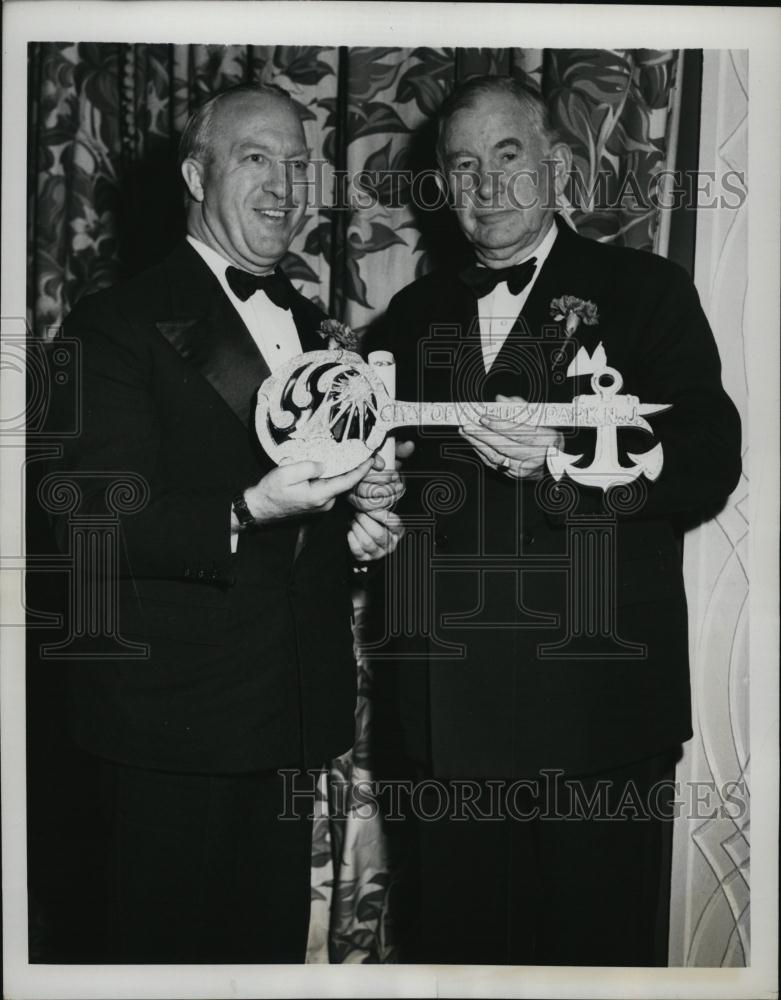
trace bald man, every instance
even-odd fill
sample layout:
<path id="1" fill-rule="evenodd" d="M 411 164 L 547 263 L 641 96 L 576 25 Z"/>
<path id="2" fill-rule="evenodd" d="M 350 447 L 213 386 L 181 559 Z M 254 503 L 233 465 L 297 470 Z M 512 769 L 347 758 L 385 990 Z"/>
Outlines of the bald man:
<path id="1" fill-rule="evenodd" d="M 353 567 L 391 552 L 401 531 L 397 517 L 366 498 L 371 485 L 384 478 L 388 506 L 398 494 L 398 475 L 376 471 L 370 461 L 348 474 L 323 480 L 318 462 L 301 462 L 275 468 L 253 434 L 254 393 L 271 371 L 296 354 L 322 348 L 322 311 L 295 290 L 278 266 L 302 220 L 306 198 L 307 146 L 293 100 L 272 86 L 241 86 L 214 96 L 191 117 L 182 139 L 179 163 L 188 194 L 187 237 L 162 264 L 120 286 L 82 299 L 65 323 L 65 333 L 82 341 L 83 363 L 83 433 L 66 445 L 59 471 L 78 475 L 86 512 L 101 516 L 105 478 L 131 473 L 145 481 L 149 498 L 140 511 L 121 515 L 119 627 L 124 638 L 148 645 L 147 659 L 83 660 L 71 668 L 70 728 L 77 745 L 99 760 L 106 856 L 94 859 L 105 888 L 106 961 L 122 962 L 299 962 L 305 958 L 310 894 L 311 817 L 291 818 L 282 771 L 317 769 L 352 746 L 356 692 L 350 589 Z M 67 522 L 57 524 L 63 547 L 67 544 Z"/>

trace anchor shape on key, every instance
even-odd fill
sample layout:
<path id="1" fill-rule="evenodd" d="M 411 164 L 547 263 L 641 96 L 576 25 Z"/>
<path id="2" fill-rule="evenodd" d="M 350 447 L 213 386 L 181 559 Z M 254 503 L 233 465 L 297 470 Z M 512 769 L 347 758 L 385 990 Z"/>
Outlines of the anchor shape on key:
<path id="1" fill-rule="evenodd" d="M 549 447 L 546 454 L 546 463 L 553 477 L 558 480 L 565 475 L 580 484 L 600 488 L 605 492 L 612 487 L 629 483 L 643 475 L 652 482 L 660 476 L 663 465 L 663 450 L 660 442 L 644 453 L 626 453 L 633 464 L 627 467 L 620 463 L 617 434 L 620 427 L 635 427 L 652 434 L 652 428 L 643 417 L 668 410 L 672 404 L 643 404 L 637 396 L 619 394 L 624 381 L 618 370 L 606 365 L 604 351 L 600 343 L 586 371 L 578 367 L 578 357 L 567 374 L 585 374 L 592 369 L 591 385 L 595 395 L 580 395 L 573 399 L 574 425 L 594 427 L 596 431 L 596 442 L 593 460 L 586 467 L 577 467 L 576 463 L 582 459 L 583 455 L 572 455 L 553 446 Z M 594 362 L 601 365 L 598 370 L 594 370 Z"/>

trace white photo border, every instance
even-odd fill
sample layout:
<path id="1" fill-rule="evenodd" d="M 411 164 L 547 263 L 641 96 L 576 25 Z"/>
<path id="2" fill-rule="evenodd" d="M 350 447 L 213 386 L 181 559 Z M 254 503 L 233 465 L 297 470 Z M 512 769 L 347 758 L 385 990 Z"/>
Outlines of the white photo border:
<path id="1" fill-rule="evenodd" d="M 27 45 L 31 41 L 62 41 L 421 46 L 623 47 L 743 49 L 749 50 L 749 294 L 746 319 L 751 467 L 750 522 L 750 727 L 752 755 L 752 930 L 751 967 L 740 969 L 591 969 L 524 967 L 303 965 L 297 966 L 93 966 L 28 964 L 27 956 L 24 611 L 21 603 L 24 525 L 19 447 L 0 447 L 0 663 L 0 720 L 2 732 L 2 853 L 4 996 L 13 998 L 170 997 L 475 997 L 756 998 L 777 996 L 778 886 L 778 778 L 779 302 L 779 185 L 781 154 L 777 102 L 781 87 L 781 11 L 775 8 L 461 3 L 286 2 L 183 0 L 126 1 L 9 0 L 3 5 L 2 304 L 3 336 L 17 337 L 26 312 Z M 3 420 L 25 411 L 24 379 L 4 363 L 0 399 Z"/>

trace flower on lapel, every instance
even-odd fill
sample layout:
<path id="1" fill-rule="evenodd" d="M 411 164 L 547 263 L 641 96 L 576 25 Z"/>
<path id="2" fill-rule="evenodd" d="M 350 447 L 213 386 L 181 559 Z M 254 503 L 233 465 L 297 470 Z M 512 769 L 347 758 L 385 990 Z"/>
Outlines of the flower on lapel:
<path id="1" fill-rule="evenodd" d="M 599 322 L 598 310 L 595 303 L 570 295 L 564 295 L 552 300 L 550 304 L 551 315 L 557 323 L 565 319 L 565 327 L 568 336 L 574 334 L 581 322 L 588 326 L 595 325 Z"/>
<path id="2" fill-rule="evenodd" d="M 327 343 L 328 349 L 332 350 L 340 347 L 353 351 L 357 350 L 361 341 L 361 334 L 354 331 L 348 326 L 332 318 L 325 318 L 318 328 L 318 333 Z"/>

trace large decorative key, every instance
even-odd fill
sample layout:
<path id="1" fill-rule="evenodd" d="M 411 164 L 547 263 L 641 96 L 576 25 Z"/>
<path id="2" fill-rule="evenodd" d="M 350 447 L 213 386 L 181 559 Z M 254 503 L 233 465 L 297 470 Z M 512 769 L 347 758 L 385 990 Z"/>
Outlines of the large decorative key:
<path id="1" fill-rule="evenodd" d="M 598 435 L 592 464 L 585 468 L 574 465 L 582 458 L 550 446 L 546 458 L 549 470 L 556 480 L 565 474 L 581 483 L 606 489 L 644 475 L 654 481 L 661 472 L 663 459 L 661 443 L 642 454 L 629 454 L 632 466 L 620 465 L 616 431 L 621 427 L 635 427 L 651 433 L 652 428 L 643 417 L 669 409 L 669 404 L 643 404 L 635 396 L 619 394 L 623 380 L 618 371 L 607 366 L 601 344 L 590 359 L 585 355 L 594 395 L 577 395 L 571 403 L 405 402 L 390 397 L 377 371 L 357 354 L 344 350 L 322 350 L 299 355 L 278 368 L 259 388 L 255 419 L 257 435 L 268 455 L 278 464 L 312 459 L 323 464 L 326 477 L 352 470 L 380 448 L 387 435 L 404 426 L 460 426 L 488 414 L 517 426 L 594 428 Z"/>

